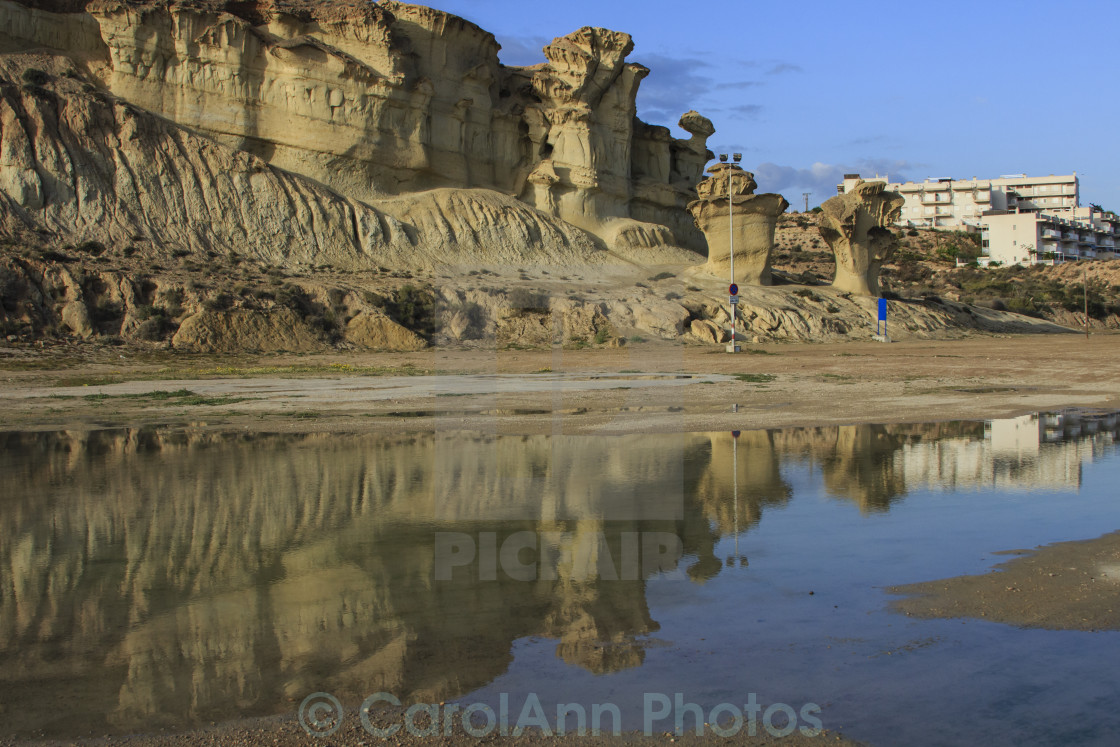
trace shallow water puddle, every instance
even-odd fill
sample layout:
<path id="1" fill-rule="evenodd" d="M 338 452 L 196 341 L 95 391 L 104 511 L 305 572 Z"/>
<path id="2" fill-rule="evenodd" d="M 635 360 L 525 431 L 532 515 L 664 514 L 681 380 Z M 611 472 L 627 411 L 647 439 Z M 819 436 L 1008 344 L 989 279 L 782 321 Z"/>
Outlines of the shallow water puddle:
<path id="1" fill-rule="evenodd" d="M 88 432 L 0 434 L 0 468 L 5 477 L 0 507 L 0 735 L 148 732 L 262 714 L 293 713 L 312 692 L 330 693 L 351 709 L 376 692 L 411 703 L 485 704 L 512 721 L 535 701 L 553 726 L 558 705 L 599 706 L 609 731 L 615 711 L 623 729 L 672 731 L 678 714 L 689 731 L 696 724 L 689 704 L 727 729 L 734 708 L 775 729 L 825 727 L 874 744 L 1115 744 L 1120 734 L 1115 671 L 1118 633 L 1025 629 L 977 619 L 922 620 L 892 611 L 888 586 L 980 573 L 1007 559 L 1003 551 L 1095 537 L 1120 528 L 1116 416 L 1063 413 L 988 422 L 804 428 L 766 431 L 602 436 L 529 436 L 444 430 L 418 435 L 208 433 L 156 428 Z M 1115 584 L 1117 566 L 1100 567 L 1101 583 Z"/>

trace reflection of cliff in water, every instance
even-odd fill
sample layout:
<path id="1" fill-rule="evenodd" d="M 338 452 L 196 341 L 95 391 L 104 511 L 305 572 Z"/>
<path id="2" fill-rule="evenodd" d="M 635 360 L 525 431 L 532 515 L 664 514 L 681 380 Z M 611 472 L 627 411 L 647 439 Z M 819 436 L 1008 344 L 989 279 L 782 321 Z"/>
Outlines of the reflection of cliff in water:
<path id="1" fill-rule="evenodd" d="M 730 433 L 596 437 L 429 435 L 392 438 L 367 435 L 218 435 L 154 429 L 74 433 L 0 435 L 0 466 L 6 479 L 0 510 L 0 697 L 7 706 L 8 730 L 143 729 L 285 710 L 309 692 L 323 690 L 355 698 L 386 690 L 413 701 L 450 699 L 484 685 L 507 669 L 514 640 L 530 636 L 552 637 L 563 660 L 599 674 L 642 665 L 642 637 L 657 630 L 645 600 L 649 568 L 620 578 L 578 572 L 571 559 L 541 555 L 536 579 L 524 582 L 499 572 L 493 581 L 480 581 L 478 567 L 467 567 L 451 582 L 435 582 L 433 546 L 438 532 L 476 536 L 493 531 L 497 545 L 519 532 L 548 533 L 586 562 L 589 554 L 618 566 L 634 533 L 667 533 L 680 539 L 679 567 L 699 583 L 722 571 L 714 549 L 720 537 L 758 525 L 766 508 L 779 508 L 793 497 L 781 471 L 792 463 L 812 463 L 829 492 L 852 500 L 865 510 L 883 509 L 909 488 L 946 474 L 946 463 L 974 463 L 978 447 L 994 467 L 973 471 L 986 479 L 1010 459 L 1007 444 L 981 424 L 867 426 L 742 433 L 737 446 L 738 474 L 733 476 Z M 1091 452 L 1115 436 L 1115 425 L 1082 423 L 1065 444 L 1053 444 L 1055 429 L 1042 419 L 1039 448 Z"/>
<path id="2" fill-rule="evenodd" d="M 621 558 L 624 535 L 655 531 L 689 539 L 690 557 L 710 556 L 717 538 L 702 515 L 684 505 L 707 462 L 704 437 L 673 435 L 574 439 L 539 437 L 425 436 L 391 439 L 375 436 L 196 435 L 170 430 L 4 435 L 0 455 L 7 485 L 0 506 L 0 686 L 4 700 L 28 729 L 104 723 L 128 730 L 286 709 L 289 700 L 320 689 L 358 696 L 385 689 L 403 697 L 442 700 L 484 685 L 507 668 L 513 641 L 526 636 L 553 636 L 563 659 L 598 673 L 640 665 L 643 651 L 634 639 L 657 629 L 647 610 L 643 577 L 614 581 L 578 574 L 558 561 L 553 580 L 519 581 L 499 573 L 494 581 L 435 583 L 433 548 L 436 532 L 497 533 L 497 542 L 518 531 L 561 533 L 566 544 Z M 69 710 L 55 708 L 59 687 L 82 694 Z"/>

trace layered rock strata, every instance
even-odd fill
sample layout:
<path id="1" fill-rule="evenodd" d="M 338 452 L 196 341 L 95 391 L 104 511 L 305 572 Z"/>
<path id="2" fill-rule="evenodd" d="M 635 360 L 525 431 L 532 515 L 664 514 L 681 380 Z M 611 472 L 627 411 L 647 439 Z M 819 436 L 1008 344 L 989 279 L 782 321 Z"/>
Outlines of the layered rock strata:
<path id="1" fill-rule="evenodd" d="M 537 209 L 548 218 L 582 228 L 618 251 L 670 245 L 702 250 L 702 240 L 684 210 L 709 156 L 705 143 L 712 123 L 692 111 L 680 120 L 690 139 L 674 139 L 667 128 L 649 125 L 636 119 L 635 95 L 649 69 L 625 59 L 634 47 L 629 34 L 587 27 L 546 45 L 543 64 L 525 68 L 501 65 L 494 36 L 457 16 L 393 0 L 372 4 L 343 0 L 302 4 L 277 0 L 250 4 L 217 0 L 192 2 L 3 0 L 0 4 L 0 48 L 7 50 L 52 50 L 71 59 L 89 85 L 214 140 L 265 165 L 307 177 L 350 200 L 376 206 L 386 197 L 425 194 L 434 189 L 475 189 Z M 499 229 L 505 224 L 499 215 L 487 219 Z M 392 216 L 408 224 L 409 215 L 395 210 Z"/>
<path id="2" fill-rule="evenodd" d="M 898 241 L 890 227 L 899 217 L 904 201 L 901 195 L 886 190 L 884 182 L 861 182 L 845 194 L 833 197 L 823 203 L 818 226 L 821 235 L 836 255 L 836 272 L 832 287 L 854 294 L 876 296 L 879 292 L 878 277 L 882 264 L 891 258 L 897 249 Z"/>
<path id="3" fill-rule="evenodd" d="M 721 277 L 731 277 L 731 245 L 734 249 L 734 282 L 747 285 L 769 285 L 771 281 L 770 257 L 774 244 L 774 234 L 778 218 L 790 204 L 779 194 L 753 194 L 757 186 L 752 174 L 735 164 L 719 163 L 709 169 L 708 177 L 697 185 L 698 198 L 687 206 L 698 228 L 704 233 L 708 247 L 707 273 Z"/>

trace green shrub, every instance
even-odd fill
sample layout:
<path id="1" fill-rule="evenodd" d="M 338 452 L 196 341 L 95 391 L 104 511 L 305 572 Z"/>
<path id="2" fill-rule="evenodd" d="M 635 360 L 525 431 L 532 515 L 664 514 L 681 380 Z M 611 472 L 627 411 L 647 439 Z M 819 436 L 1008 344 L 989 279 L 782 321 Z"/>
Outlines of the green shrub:
<path id="1" fill-rule="evenodd" d="M 525 288 L 514 288 L 507 294 L 507 299 L 511 308 L 522 310 L 547 311 L 549 307 L 549 300 L 547 294 L 530 290 Z"/>
<path id="2" fill-rule="evenodd" d="M 203 307 L 206 311 L 213 312 L 219 312 L 229 310 L 233 304 L 233 298 L 227 293 L 221 292 L 214 296 L 208 299 L 203 303 Z"/>
<path id="3" fill-rule="evenodd" d="M 123 311 L 120 305 L 108 299 L 102 299 L 95 304 L 89 310 L 91 321 L 95 326 L 114 322 L 120 319 L 123 315 Z"/>
<path id="4" fill-rule="evenodd" d="M 397 290 L 396 294 L 386 305 L 385 309 L 389 316 L 400 324 L 422 336 L 430 338 L 434 331 L 435 325 L 435 317 L 434 313 L 435 301 L 434 293 L 429 289 L 414 286 L 410 284 L 406 284 Z"/>
<path id="5" fill-rule="evenodd" d="M 101 255 L 106 251 L 106 247 L 98 241 L 91 240 L 81 243 L 76 247 L 76 251 L 96 257 Z"/>
<path id="6" fill-rule="evenodd" d="M 21 78 L 23 82 L 29 86 L 43 86 L 51 80 L 51 76 L 41 69 L 33 68 L 28 68 L 23 71 Z"/>

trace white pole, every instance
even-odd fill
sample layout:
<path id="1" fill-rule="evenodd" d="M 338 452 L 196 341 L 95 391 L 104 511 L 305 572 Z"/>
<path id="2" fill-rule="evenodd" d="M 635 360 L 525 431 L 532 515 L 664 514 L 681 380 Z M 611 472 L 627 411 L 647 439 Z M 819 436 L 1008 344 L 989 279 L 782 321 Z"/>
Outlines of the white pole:
<path id="1" fill-rule="evenodd" d="M 737 495 L 737 443 L 738 439 L 733 436 L 733 472 L 734 518 L 734 529 L 735 533 L 734 540 L 734 554 L 737 563 L 739 555 L 738 508 Z"/>
<path id="2" fill-rule="evenodd" d="M 733 222 L 733 207 L 732 186 L 731 177 L 732 169 L 729 164 L 728 171 L 728 190 L 729 212 L 729 249 L 730 263 L 731 283 L 735 284 L 734 265 L 734 245 Z M 729 303 L 729 308 L 731 319 L 731 345 L 730 352 L 736 352 L 736 305 Z"/>

